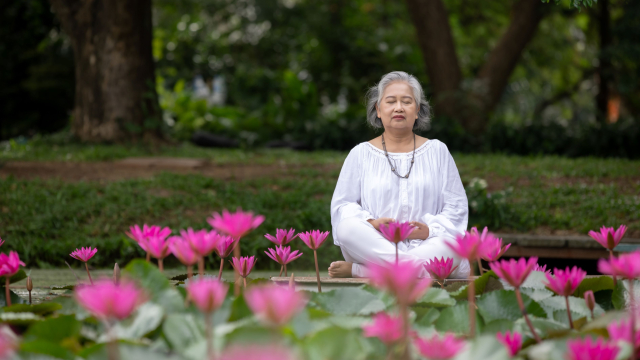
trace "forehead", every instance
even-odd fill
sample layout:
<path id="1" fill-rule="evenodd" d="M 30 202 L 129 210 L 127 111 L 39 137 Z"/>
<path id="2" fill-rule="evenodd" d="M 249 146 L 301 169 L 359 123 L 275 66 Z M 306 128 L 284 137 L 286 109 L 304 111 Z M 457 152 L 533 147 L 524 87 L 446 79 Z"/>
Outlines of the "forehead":
<path id="1" fill-rule="evenodd" d="M 403 97 L 407 96 L 413 98 L 413 90 L 409 84 L 403 81 L 396 81 L 386 86 L 384 90 L 382 98 L 385 98 L 390 96 L 397 97 Z"/>

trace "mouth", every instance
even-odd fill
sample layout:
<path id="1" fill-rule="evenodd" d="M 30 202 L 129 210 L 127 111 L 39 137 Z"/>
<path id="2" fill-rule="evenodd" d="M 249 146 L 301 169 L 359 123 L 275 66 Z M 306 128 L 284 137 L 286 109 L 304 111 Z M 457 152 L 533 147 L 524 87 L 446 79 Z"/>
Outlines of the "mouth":
<path id="1" fill-rule="evenodd" d="M 393 116 L 392 119 L 405 119 L 405 117 L 400 115 L 395 115 L 397 116 Z"/>

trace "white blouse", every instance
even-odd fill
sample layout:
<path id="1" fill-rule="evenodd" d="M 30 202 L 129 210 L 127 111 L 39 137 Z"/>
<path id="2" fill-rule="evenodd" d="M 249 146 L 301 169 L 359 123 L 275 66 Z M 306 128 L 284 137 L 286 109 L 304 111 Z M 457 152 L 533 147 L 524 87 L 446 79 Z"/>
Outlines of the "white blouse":
<path id="1" fill-rule="evenodd" d="M 368 142 L 363 142 L 352 149 L 343 164 L 331 203 L 331 216 L 334 244 L 340 246 L 340 240 L 336 236 L 336 228 L 344 218 L 357 217 L 364 220 L 386 217 L 393 218 L 400 222 L 419 221 L 429 226 L 429 237 L 444 237 L 453 238 L 467 229 L 468 215 L 468 200 L 455 163 L 445 144 L 437 140 L 429 140 L 415 151 L 415 162 L 408 179 L 401 178 L 393 174 L 384 152 Z M 412 152 L 407 153 L 388 153 L 391 160 L 400 175 L 405 175 L 410 167 Z"/>

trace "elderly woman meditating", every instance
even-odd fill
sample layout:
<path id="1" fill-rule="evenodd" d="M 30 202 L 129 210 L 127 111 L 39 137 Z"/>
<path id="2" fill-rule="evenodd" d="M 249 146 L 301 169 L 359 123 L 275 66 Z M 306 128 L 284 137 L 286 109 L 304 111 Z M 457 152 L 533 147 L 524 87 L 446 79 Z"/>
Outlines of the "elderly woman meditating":
<path id="1" fill-rule="evenodd" d="M 345 260 L 331 263 L 328 274 L 332 277 L 367 277 L 367 264 L 382 264 L 394 262 L 396 258 L 396 246 L 381 235 L 380 225 L 395 221 L 400 222 L 410 222 L 414 227 L 408 239 L 398 244 L 400 261 L 412 261 L 421 264 L 433 258 L 452 258 L 456 267 L 450 278 L 466 278 L 471 270 L 468 261 L 460 258 L 445 244 L 466 231 L 468 218 L 468 204 L 464 188 L 454 161 L 445 144 L 437 140 L 417 136 L 413 131 L 427 128 L 430 120 L 430 107 L 426 100 L 421 86 L 415 77 L 404 72 L 395 71 L 383 76 L 378 84 L 370 89 L 367 95 L 367 120 L 373 127 L 385 129 L 381 136 L 358 145 L 350 151 L 343 165 L 331 203 L 331 218 L 334 243 L 340 247 Z M 429 277 L 426 269 L 421 276 Z"/>

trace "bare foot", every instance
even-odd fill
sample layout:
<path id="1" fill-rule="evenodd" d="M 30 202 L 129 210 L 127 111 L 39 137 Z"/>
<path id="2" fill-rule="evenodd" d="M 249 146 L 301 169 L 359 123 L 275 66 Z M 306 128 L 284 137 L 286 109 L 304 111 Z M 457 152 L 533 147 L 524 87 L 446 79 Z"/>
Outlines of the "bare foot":
<path id="1" fill-rule="evenodd" d="M 352 278 L 352 263 L 344 261 L 337 261 L 331 263 L 329 268 L 328 273 L 331 278 Z"/>

